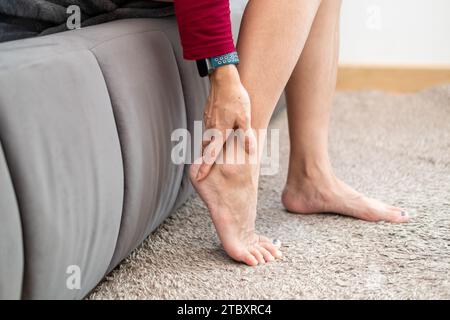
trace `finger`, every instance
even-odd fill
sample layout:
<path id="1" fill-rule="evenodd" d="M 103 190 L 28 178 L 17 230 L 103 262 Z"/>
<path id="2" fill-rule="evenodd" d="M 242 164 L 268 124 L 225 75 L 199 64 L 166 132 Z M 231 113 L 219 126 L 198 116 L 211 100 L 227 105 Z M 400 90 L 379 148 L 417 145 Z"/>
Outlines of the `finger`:
<path id="1" fill-rule="evenodd" d="M 249 115 L 248 114 L 245 118 L 237 121 L 238 127 L 238 129 L 242 130 L 241 134 L 239 135 L 242 143 L 243 143 L 245 150 L 249 155 L 253 155 L 256 151 L 257 147 L 257 141 L 254 130 L 251 127 L 251 120 Z"/>
<path id="2" fill-rule="evenodd" d="M 250 127 L 247 132 L 244 137 L 245 137 L 244 143 L 245 147 L 245 151 L 250 155 L 252 155 L 256 153 L 257 146 L 257 142 L 256 137 L 253 130 Z"/>
<path id="3" fill-rule="evenodd" d="M 211 142 L 211 140 L 203 140 L 202 143 L 201 155 L 203 156 L 205 150 Z"/>
<path id="4" fill-rule="evenodd" d="M 214 141 L 213 141 L 205 148 L 203 157 L 202 158 L 202 163 L 199 169 L 197 176 L 197 180 L 199 181 L 205 179 L 209 174 L 214 164 L 221 153 L 222 152 L 223 144 L 222 142 Z"/>
<path id="5" fill-rule="evenodd" d="M 197 175 L 196 180 L 200 181 L 206 178 L 209 174 L 214 164 L 222 152 L 223 147 L 226 141 L 227 137 L 223 138 L 224 133 L 222 133 L 221 137 L 214 137 L 214 139 L 210 141 L 205 148 L 203 154 L 203 160 Z"/>

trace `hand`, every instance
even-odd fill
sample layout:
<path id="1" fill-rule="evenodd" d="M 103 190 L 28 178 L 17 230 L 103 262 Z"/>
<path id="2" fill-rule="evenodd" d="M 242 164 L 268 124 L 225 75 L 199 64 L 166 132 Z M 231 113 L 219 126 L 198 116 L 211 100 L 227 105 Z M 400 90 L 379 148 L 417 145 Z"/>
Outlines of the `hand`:
<path id="1" fill-rule="evenodd" d="M 251 108 L 250 99 L 248 93 L 241 83 L 238 71 L 235 65 L 228 65 L 217 68 L 210 76 L 211 88 L 204 113 L 205 130 L 212 129 L 219 130 L 222 135 L 222 139 L 215 139 L 203 142 L 202 159 L 202 164 L 198 172 L 196 179 L 201 180 L 207 177 L 213 165 L 220 153 L 229 136 L 234 130 L 241 129 L 246 133 L 244 142 L 245 150 L 248 154 L 254 154 L 256 147 L 256 139 L 251 128 Z M 209 161 L 204 161 L 206 156 Z M 208 154 L 204 154 L 207 149 Z"/>

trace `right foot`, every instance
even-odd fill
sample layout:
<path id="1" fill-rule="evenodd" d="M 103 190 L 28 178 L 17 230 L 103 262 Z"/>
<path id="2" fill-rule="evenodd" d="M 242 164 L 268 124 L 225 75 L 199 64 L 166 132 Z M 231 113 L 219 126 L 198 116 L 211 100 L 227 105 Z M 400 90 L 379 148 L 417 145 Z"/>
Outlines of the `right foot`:
<path id="1" fill-rule="evenodd" d="M 252 266 L 269 262 L 281 257 L 281 253 L 278 248 L 278 244 L 265 237 L 260 236 L 255 233 L 256 205 L 257 197 L 257 182 L 252 173 L 254 169 L 252 165 L 228 164 L 215 164 L 206 178 L 200 181 L 196 179 L 199 168 L 198 164 L 192 164 L 190 170 L 191 182 L 208 208 L 218 235 L 227 254 L 236 261 Z"/>
<path id="2" fill-rule="evenodd" d="M 291 176 L 286 186 L 282 196 L 282 203 L 287 210 L 294 213 L 306 214 L 326 212 L 332 212 L 368 221 L 374 222 L 383 221 L 395 223 L 404 223 L 409 221 L 409 217 L 405 211 L 400 208 L 394 207 L 377 200 L 369 198 L 357 192 L 340 180 L 335 177 L 331 170 L 324 170 L 309 176 Z"/>

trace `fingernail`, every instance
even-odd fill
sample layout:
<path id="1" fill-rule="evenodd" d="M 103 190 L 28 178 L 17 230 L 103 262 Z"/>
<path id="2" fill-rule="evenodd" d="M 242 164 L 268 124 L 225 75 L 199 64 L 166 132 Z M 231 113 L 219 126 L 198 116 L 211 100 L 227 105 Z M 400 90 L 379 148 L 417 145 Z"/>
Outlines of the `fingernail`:
<path id="1" fill-rule="evenodd" d="M 277 257 L 280 258 L 282 257 L 282 252 L 279 250 L 277 250 L 276 253 L 277 253 Z"/>
<path id="2" fill-rule="evenodd" d="M 408 212 L 404 211 L 402 211 L 401 214 L 402 217 L 409 217 L 409 216 Z"/>
<path id="3" fill-rule="evenodd" d="M 273 242 L 274 245 L 278 247 L 282 246 L 281 245 L 281 241 L 278 239 L 274 239 Z"/>

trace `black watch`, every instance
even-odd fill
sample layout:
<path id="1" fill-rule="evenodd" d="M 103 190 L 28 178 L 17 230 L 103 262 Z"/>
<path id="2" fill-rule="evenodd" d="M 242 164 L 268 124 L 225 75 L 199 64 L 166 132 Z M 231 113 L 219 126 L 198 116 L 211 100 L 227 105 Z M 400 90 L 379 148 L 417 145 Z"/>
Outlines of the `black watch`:
<path id="1" fill-rule="evenodd" d="M 216 68 L 226 65 L 233 64 L 239 64 L 239 60 L 238 55 L 236 51 L 222 55 L 213 57 L 199 60 L 196 61 L 199 74 L 201 77 L 205 77 L 212 73 Z"/>

